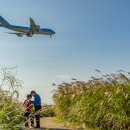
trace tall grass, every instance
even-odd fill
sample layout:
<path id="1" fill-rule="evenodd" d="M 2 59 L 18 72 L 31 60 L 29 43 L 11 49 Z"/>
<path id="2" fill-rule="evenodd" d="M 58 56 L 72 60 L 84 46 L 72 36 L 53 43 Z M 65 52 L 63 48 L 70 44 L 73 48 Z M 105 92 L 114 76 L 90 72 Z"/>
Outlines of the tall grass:
<path id="1" fill-rule="evenodd" d="M 22 111 L 22 107 L 20 103 L 19 102 L 19 90 L 22 86 L 21 87 L 21 82 L 17 79 L 15 77 L 11 72 L 12 68 L 11 70 L 6 68 L 2 70 L 3 74 L 2 74 L 0 90 L 0 129 L 5 130 L 18 130 L 18 126 L 19 128 L 22 124 L 24 120 L 23 117 Z"/>
<path id="2" fill-rule="evenodd" d="M 55 116 L 54 109 L 52 105 L 49 105 L 45 104 L 42 108 L 41 113 L 40 111 L 41 115 L 41 116 L 46 117 L 54 117 Z"/>
<path id="3" fill-rule="evenodd" d="M 127 76 L 122 73 L 118 72 L 120 73 L 116 74 L 105 75 L 99 78 L 95 77 L 91 77 L 91 78 L 88 82 L 80 81 L 76 80 L 70 83 L 63 83 L 58 86 L 54 93 L 53 98 L 55 105 L 55 110 L 57 117 L 61 119 L 78 128 L 89 128 L 87 127 L 98 128 L 104 130 L 126 130 L 130 129 L 130 83 L 129 74 L 128 72 Z"/>

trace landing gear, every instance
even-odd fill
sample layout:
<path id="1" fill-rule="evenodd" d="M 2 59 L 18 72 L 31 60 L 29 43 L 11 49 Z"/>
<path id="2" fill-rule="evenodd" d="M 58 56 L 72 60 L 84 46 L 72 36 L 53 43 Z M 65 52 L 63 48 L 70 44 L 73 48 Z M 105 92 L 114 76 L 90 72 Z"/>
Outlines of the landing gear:
<path id="1" fill-rule="evenodd" d="M 51 39 L 51 34 L 50 37 Z"/>
<path id="2" fill-rule="evenodd" d="M 27 37 L 32 37 L 33 35 L 34 34 L 29 32 L 27 33 L 26 34 Z"/>

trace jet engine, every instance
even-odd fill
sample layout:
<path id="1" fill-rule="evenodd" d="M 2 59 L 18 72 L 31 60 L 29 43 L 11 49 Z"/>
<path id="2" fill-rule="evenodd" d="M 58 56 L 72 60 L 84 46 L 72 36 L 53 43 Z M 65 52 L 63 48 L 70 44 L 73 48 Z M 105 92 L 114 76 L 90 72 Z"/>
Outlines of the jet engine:
<path id="1" fill-rule="evenodd" d="M 38 31 L 40 30 L 40 26 L 38 25 L 36 25 L 37 32 Z"/>
<path id="2" fill-rule="evenodd" d="M 27 38 L 28 37 L 32 37 L 34 35 L 31 33 L 26 33 Z"/>
<path id="3" fill-rule="evenodd" d="M 17 36 L 22 37 L 24 35 L 22 34 L 16 34 Z"/>

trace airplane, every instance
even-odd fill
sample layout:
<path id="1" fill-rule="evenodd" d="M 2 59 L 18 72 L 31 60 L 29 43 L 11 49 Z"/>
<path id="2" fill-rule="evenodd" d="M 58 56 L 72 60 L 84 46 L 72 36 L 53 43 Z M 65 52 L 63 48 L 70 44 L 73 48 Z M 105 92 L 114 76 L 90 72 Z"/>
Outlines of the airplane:
<path id="1" fill-rule="evenodd" d="M 21 36 L 26 35 L 28 37 L 32 37 L 34 33 L 35 34 L 49 35 L 50 37 L 56 33 L 51 29 L 44 28 L 40 28 L 40 26 L 35 24 L 34 20 L 31 18 L 30 19 L 30 27 L 19 26 L 13 25 L 12 25 L 5 20 L 1 15 L 0 17 L 0 27 L 3 27 L 8 29 L 11 30 L 16 31 L 14 32 L 8 32 L 6 33 L 13 34 L 14 34 L 18 36 L 19 37 L 23 37 Z"/>

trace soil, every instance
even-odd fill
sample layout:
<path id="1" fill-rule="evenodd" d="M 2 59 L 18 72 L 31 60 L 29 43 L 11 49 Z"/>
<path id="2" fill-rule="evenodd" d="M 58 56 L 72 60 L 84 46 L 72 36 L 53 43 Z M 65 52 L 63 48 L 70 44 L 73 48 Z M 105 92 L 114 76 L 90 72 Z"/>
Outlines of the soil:
<path id="1" fill-rule="evenodd" d="M 41 122 L 40 124 L 41 124 L 41 128 L 37 129 L 37 130 L 72 130 L 72 129 L 67 128 L 64 126 L 64 124 L 61 123 L 57 123 L 56 121 L 54 121 L 54 119 L 52 117 L 48 117 L 48 118 L 41 118 L 41 121 L 40 122 Z M 36 130 L 36 129 L 31 128 L 31 129 L 28 130 Z M 74 130 L 74 129 L 73 130 Z"/>

